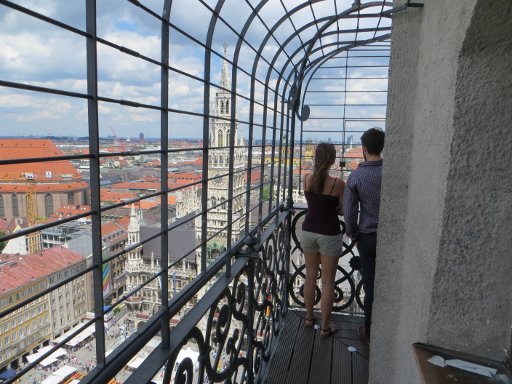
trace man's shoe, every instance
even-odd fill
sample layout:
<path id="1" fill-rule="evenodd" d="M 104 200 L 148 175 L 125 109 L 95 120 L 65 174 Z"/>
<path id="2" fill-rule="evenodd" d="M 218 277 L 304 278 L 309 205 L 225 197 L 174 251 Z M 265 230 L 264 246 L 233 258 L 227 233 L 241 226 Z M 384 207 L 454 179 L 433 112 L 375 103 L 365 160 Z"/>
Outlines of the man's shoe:
<path id="1" fill-rule="evenodd" d="M 366 329 L 364 325 L 361 325 L 358 330 L 358 335 L 360 339 L 366 343 L 369 343 L 370 341 L 370 339 L 366 332 Z"/>

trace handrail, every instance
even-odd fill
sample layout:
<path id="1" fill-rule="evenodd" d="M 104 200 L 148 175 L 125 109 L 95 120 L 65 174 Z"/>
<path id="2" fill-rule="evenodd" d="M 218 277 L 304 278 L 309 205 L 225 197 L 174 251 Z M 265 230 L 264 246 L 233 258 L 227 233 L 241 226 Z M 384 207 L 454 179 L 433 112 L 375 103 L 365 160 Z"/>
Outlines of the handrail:
<path id="1" fill-rule="evenodd" d="M 230 377 L 235 381 L 241 375 L 245 377 L 244 382 L 257 382 L 262 378 L 280 327 L 282 317 L 288 305 L 287 284 L 283 283 L 287 274 L 283 267 L 289 255 L 285 240 L 289 231 L 285 226 L 293 211 L 276 209 L 251 234 L 235 244 L 209 266 L 205 273 L 198 276 L 182 291 L 171 300 L 167 309 L 163 309 L 138 331 L 126 340 L 107 358 L 104 366 L 95 368 L 83 379 L 83 383 L 106 382 L 112 378 L 160 331 L 163 318 L 170 319 L 185 307 L 187 303 L 197 295 L 207 291 L 171 332 L 169 348 L 164 348 L 162 343 L 146 358 L 140 367 L 131 374 L 126 383 L 149 382 L 165 365 L 164 382 L 168 382 L 175 368 L 175 362 L 179 352 L 192 339 L 199 348 L 199 364 L 198 371 L 202 381 L 205 375 L 214 382 L 223 381 Z M 194 370 L 190 360 L 184 359 L 177 365 L 176 375 L 192 375 Z M 217 276 L 231 256 L 236 257 L 231 269 L 231 275 L 224 274 Z M 219 365 L 222 354 L 226 356 L 222 370 L 218 372 L 213 368 Z M 210 351 L 216 351 L 214 359 Z"/>

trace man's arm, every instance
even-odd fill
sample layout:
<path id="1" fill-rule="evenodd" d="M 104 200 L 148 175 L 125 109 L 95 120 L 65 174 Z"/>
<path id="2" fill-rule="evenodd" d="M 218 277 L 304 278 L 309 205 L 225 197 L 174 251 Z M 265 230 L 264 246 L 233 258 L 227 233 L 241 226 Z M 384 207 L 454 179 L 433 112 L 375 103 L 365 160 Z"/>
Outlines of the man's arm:
<path id="1" fill-rule="evenodd" d="M 359 198 L 357 190 L 352 178 L 352 173 L 349 177 L 345 187 L 343 205 L 343 209 L 346 227 L 346 233 L 348 237 L 355 241 L 359 235 L 358 220 L 358 214 Z"/>

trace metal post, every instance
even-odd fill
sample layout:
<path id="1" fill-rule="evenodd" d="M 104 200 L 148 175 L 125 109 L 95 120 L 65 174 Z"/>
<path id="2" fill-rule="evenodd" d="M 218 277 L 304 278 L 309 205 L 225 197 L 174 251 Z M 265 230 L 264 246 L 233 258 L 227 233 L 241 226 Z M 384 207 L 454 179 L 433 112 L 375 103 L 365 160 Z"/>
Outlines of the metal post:
<path id="1" fill-rule="evenodd" d="M 168 24 L 170 16 L 172 0 L 167 0 L 164 5 L 162 27 L 162 33 L 161 48 L 162 52 L 161 85 L 161 151 L 161 158 L 160 187 L 162 192 L 160 210 L 161 208 L 161 219 L 160 223 L 161 233 L 161 258 L 160 265 L 163 270 L 161 277 L 161 306 L 165 311 L 166 315 L 162 317 L 162 342 L 164 350 L 170 347 L 170 330 L 168 313 L 167 309 L 169 304 L 169 289 L 168 285 L 169 279 L 168 220 L 168 155 L 169 113 L 168 109 L 169 91 L 169 75 L 168 71 L 169 59 L 169 28 Z"/>
<path id="2" fill-rule="evenodd" d="M 101 367 L 105 365 L 105 333 L 103 316 L 102 253 L 100 198 L 100 182 L 99 134 L 98 111 L 97 66 L 96 14 L 96 0 L 86 0 L 86 29 L 89 35 L 86 40 L 87 58 L 87 89 L 89 97 L 88 104 L 89 146 L 89 151 L 91 155 L 90 166 L 91 204 L 92 247 L 94 268 L 93 272 L 94 296 L 94 309 L 96 317 L 95 328 L 96 354 L 97 366 Z"/>

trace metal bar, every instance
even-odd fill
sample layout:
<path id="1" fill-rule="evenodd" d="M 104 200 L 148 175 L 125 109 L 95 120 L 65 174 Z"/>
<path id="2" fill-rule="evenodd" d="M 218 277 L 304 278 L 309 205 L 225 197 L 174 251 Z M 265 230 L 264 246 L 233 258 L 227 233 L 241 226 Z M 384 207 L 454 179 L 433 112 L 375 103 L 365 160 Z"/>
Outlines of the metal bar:
<path id="1" fill-rule="evenodd" d="M 2 80 L 0 80 L 0 86 L 37 92 L 55 94 L 59 95 L 85 99 L 89 99 L 90 97 L 89 95 L 80 93 L 67 91 L 63 90 L 26 84 Z"/>
<path id="2" fill-rule="evenodd" d="M 386 104 L 352 104 L 344 103 L 343 105 L 347 106 L 356 107 L 384 107 L 388 105 Z M 332 107 L 340 107 L 341 105 L 341 104 L 316 104 L 308 103 L 309 107 L 313 106 Z"/>
<path id="3" fill-rule="evenodd" d="M 367 91 L 361 90 L 347 90 L 346 92 L 343 90 L 328 90 L 322 91 L 312 90 L 308 90 L 308 93 L 387 93 L 387 91 L 385 90 L 379 91 L 381 90 L 371 90 Z"/>
<path id="4" fill-rule="evenodd" d="M 26 235 L 46 229 L 55 226 L 59 224 L 63 224 L 77 219 L 86 217 L 91 216 L 95 213 L 92 210 L 87 212 L 77 215 L 69 217 L 52 222 L 35 226 L 30 228 L 20 230 L 4 236 L 0 237 L 0 241 L 6 241 Z"/>
<path id="5" fill-rule="evenodd" d="M 97 266 L 93 271 L 94 297 L 94 309 L 96 316 L 101 318 L 95 322 L 96 360 L 97 366 L 102 368 L 105 364 L 105 332 L 103 318 L 102 258 L 101 229 L 101 217 L 99 213 L 101 208 L 100 193 L 99 133 L 98 116 L 98 80 L 97 57 L 96 28 L 96 0 L 86 0 L 86 28 L 90 37 L 86 40 L 87 56 L 87 87 L 88 93 L 91 97 L 88 101 L 89 145 L 89 152 L 92 156 L 90 166 L 91 204 L 92 211 L 96 212 L 91 216 L 92 236 L 93 263 Z"/>
<path id="6" fill-rule="evenodd" d="M 231 281 L 239 274 L 245 266 L 247 261 L 242 257 L 234 261 L 232 268 L 232 276 L 225 274 L 217 278 L 217 280 L 198 303 L 190 310 L 186 316 L 186 321 L 182 321 L 175 327 L 169 349 L 163 349 L 158 347 L 146 357 L 137 370 L 136 369 L 125 382 L 125 384 L 132 384 L 147 383 L 157 374 L 159 370 L 173 354 L 181 348 L 183 340 L 186 340 L 187 336 L 224 291 Z"/>
<path id="7" fill-rule="evenodd" d="M 63 156 L 49 157 L 27 158 L 4 159 L 0 160 L 0 165 L 18 164 L 35 163 L 50 161 L 52 162 L 56 161 L 65 160 L 88 159 L 90 159 L 93 157 L 90 155 L 61 155 Z"/>
<path id="8" fill-rule="evenodd" d="M 346 76 L 348 77 L 318 77 L 312 78 L 315 80 L 388 80 L 388 77 L 350 77 Z"/>
<path id="9" fill-rule="evenodd" d="M 161 317 L 167 312 L 166 316 L 173 317 L 188 302 L 198 293 L 207 282 L 211 281 L 220 270 L 224 267 L 226 257 L 215 259 L 208 267 L 207 270 L 200 274 L 183 290 L 176 296 L 172 298 L 167 309 L 162 308 L 160 312 L 154 315 L 142 328 L 132 335 L 107 358 L 107 364 L 103 367 L 97 367 L 84 378 L 81 383 L 88 384 L 108 382 L 113 377 L 139 352 L 160 329 Z M 276 223 L 270 226 L 267 230 L 268 235 L 263 237 L 262 242 L 266 241 L 272 230 L 284 220 L 287 215 L 279 215 L 280 211 L 276 209 L 265 221 L 267 224 L 274 216 L 280 216 Z M 234 244 L 232 248 L 227 250 L 228 253 L 236 254 L 242 247 L 244 243 L 242 239 Z M 238 258 L 234 264 L 235 277 L 238 269 L 243 267 L 246 262 L 243 258 Z M 175 329 L 173 332 L 173 342 L 171 339 L 171 347 L 168 351 L 169 354 L 173 352 L 172 346 L 181 341 Z M 234 277 L 220 277 L 219 287 L 227 281 L 231 281 Z M 190 312 L 198 313 L 197 307 L 205 300 L 206 295 Z M 187 321 L 183 321 L 179 323 L 192 327 L 196 324 Z M 137 371 L 142 371 L 140 367 Z"/>
<path id="10" fill-rule="evenodd" d="M 164 194 L 161 199 L 160 210 L 161 215 L 160 228 L 162 233 L 160 245 L 161 245 L 161 257 L 160 268 L 162 269 L 161 286 L 161 308 L 167 308 L 169 304 L 169 289 L 168 285 L 169 281 L 169 247 L 168 242 L 169 238 L 168 223 L 168 168 L 169 146 L 169 114 L 168 110 L 169 100 L 169 74 L 166 67 L 161 67 L 161 128 L 160 137 L 162 154 L 161 155 L 161 190 Z M 168 24 L 165 22 L 161 22 L 161 62 L 167 66 L 169 63 L 169 52 L 170 40 Z M 161 335 L 162 345 L 164 349 L 169 348 L 170 338 L 169 316 L 162 316 L 161 323 Z M 168 22 L 170 16 L 172 4 L 172 0 L 166 0 L 164 4 L 162 18 Z"/>
<path id="11" fill-rule="evenodd" d="M 61 28 L 85 37 L 90 38 L 91 36 L 89 33 L 89 31 L 85 32 L 81 30 L 41 14 L 7 0 L 0 0 L 0 4 L 2 4 L 13 9 L 30 16 Z"/>

